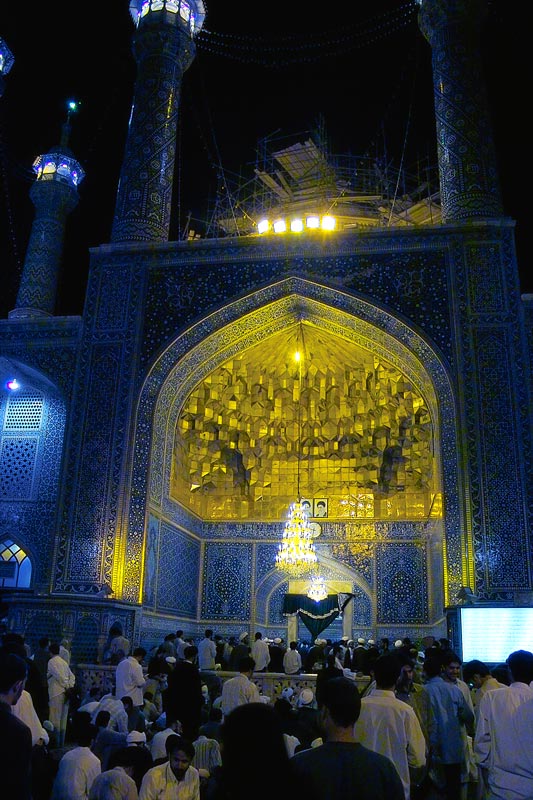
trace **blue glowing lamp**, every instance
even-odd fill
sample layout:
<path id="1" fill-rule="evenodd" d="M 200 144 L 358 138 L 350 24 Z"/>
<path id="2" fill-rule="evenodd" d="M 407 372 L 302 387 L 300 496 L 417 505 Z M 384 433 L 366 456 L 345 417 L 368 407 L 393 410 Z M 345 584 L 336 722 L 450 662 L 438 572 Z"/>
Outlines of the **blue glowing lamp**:
<path id="1" fill-rule="evenodd" d="M 79 110 L 79 101 L 69 100 L 67 104 L 67 118 L 62 127 L 62 133 L 60 145 L 48 153 L 38 156 L 33 163 L 33 169 L 36 174 L 38 181 L 55 181 L 68 184 L 75 188 L 83 180 L 85 173 L 80 164 L 76 159 L 68 146 L 68 142 L 71 128 L 70 123 L 71 115 Z"/>
<path id="2" fill-rule="evenodd" d="M 205 16 L 205 9 L 203 0 L 130 0 L 129 6 L 130 14 L 136 26 L 138 26 L 141 19 L 154 12 L 165 12 L 170 15 L 175 15 L 175 17 L 181 24 L 187 28 L 191 36 L 196 36 L 200 31 L 204 22 Z"/>

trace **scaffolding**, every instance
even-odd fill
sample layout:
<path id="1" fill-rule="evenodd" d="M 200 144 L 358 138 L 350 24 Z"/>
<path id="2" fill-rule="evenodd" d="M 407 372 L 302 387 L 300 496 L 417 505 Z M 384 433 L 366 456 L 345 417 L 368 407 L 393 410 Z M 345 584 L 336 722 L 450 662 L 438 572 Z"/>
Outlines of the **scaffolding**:
<path id="1" fill-rule="evenodd" d="M 250 178 L 243 178 L 220 171 L 215 206 L 211 214 L 207 237 L 257 235 L 257 223 L 264 218 L 293 218 L 313 214 L 335 216 L 337 230 L 360 230 L 383 227 L 434 225 L 441 222 L 440 196 L 438 188 L 438 170 L 427 161 L 417 163 L 413 170 L 394 170 L 384 159 L 349 155 L 330 155 L 322 131 L 279 137 L 273 134 L 259 141 L 256 162 L 249 165 Z"/>

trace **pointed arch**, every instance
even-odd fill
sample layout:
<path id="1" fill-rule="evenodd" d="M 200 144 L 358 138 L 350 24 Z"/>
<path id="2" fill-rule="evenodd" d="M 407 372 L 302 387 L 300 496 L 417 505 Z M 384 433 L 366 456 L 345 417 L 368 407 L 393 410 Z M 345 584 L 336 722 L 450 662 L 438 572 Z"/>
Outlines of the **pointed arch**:
<path id="1" fill-rule="evenodd" d="M 401 369 L 414 384 L 424 388 L 424 395 L 435 423 L 435 455 L 444 490 L 447 496 L 446 525 L 450 533 L 447 543 L 447 556 L 462 561 L 461 535 L 463 510 L 459 500 L 454 399 L 444 358 L 435 345 L 398 315 L 364 298 L 343 293 L 300 278 L 288 278 L 233 302 L 203 319 L 174 339 L 152 364 L 140 393 L 137 414 L 132 476 L 135 498 L 130 507 L 126 560 L 141 565 L 141 552 L 148 506 L 162 514 L 170 513 L 179 525 L 181 519 L 188 529 L 202 538 L 202 520 L 188 514 L 168 496 L 172 456 L 172 426 L 185 399 L 200 380 L 233 356 L 302 319 L 342 339 L 373 351 Z M 125 582 L 125 598 L 137 599 L 141 573 L 133 570 Z"/>
<path id="2" fill-rule="evenodd" d="M 349 582 L 352 587 L 357 587 L 364 596 L 368 598 L 369 603 L 372 604 L 372 588 L 362 575 L 348 565 L 340 562 L 321 553 L 319 559 L 319 572 L 325 579 L 326 583 L 334 581 L 342 581 Z M 264 619 L 258 620 L 260 624 L 266 625 L 270 617 L 270 607 L 272 599 L 283 585 L 288 583 L 287 575 L 277 568 L 273 568 L 261 578 L 256 587 L 256 600 L 257 606 L 263 609 Z M 375 619 L 371 622 L 375 624 Z"/>

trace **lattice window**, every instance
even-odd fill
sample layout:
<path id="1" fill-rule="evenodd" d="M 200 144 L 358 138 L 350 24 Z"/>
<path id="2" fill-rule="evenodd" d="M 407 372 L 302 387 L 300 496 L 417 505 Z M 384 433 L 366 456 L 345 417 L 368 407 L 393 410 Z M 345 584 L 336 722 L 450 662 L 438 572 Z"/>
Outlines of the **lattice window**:
<path id="1" fill-rule="evenodd" d="M 4 430 L 39 430 L 41 426 L 43 416 L 44 402 L 42 394 L 38 392 L 30 390 L 22 390 L 15 396 L 10 396 L 8 401 L 7 406 L 4 424 Z"/>
<path id="2" fill-rule="evenodd" d="M 43 422 L 45 408 L 43 394 L 33 389 L 26 389 L 8 397 L 3 426 L 4 434 L 1 442 L 0 465 L 0 499 L 31 499 L 34 482 L 39 436 Z M 16 431 L 20 434 L 33 432 L 37 435 L 14 435 Z"/>
<path id="3" fill-rule="evenodd" d="M 38 441 L 38 437 L 3 437 L 0 456 L 0 499 L 30 499 L 31 497 Z"/>
<path id="4" fill-rule="evenodd" d="M 6 587 L 29 588 L 31 580 L 32 568 L 31 560 L 25 552 L 15 543 L 10 538 L 0 542 L 0 587 Z"/>

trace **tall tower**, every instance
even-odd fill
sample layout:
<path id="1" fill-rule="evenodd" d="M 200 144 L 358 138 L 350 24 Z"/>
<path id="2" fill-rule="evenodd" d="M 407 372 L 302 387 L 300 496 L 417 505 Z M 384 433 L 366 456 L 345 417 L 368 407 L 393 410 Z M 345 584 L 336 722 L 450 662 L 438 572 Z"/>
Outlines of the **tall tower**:
<path id="1" fill-rule="evenodd" d="M 126 147 L 119 183 L 111 240 L 115 243 L 133 241 L 159 242 L 168 241 L 169 233 L 179 105 L 183 74 L 192 62 L 195 54 L 194 36 L 200 32 L 205 16 L 202 0 L 130 0 L 130 10 L 137 28 L 133 47 L 138 69 Z"/>
<path id="2" fill-rule="evenodd" d="M 14 62 L 14 58 L 6 42 L 0 37 L 0 97 L 2 96 L 5 83 L 5 77 L 9 72 L 12 67 Z"/>
<path id="3" fill-rule="evenodd" d="M 480 45 L 480 28 L 486 9 L 486 0 L 417 0 L 419 4 L 419 27 L 431 47 L 442 212 L 445 223 L 503 216 L 495 151 L 483 72 Z"/>
<path id="4" fill-rule="evenodd" d="M 67 215 L 76 207 L 79 198 L 77 188 L 85 173 L 68 146 L 70 130 L 70 116 L 76 104 L 70 103 L 66 122 L 63 127 L 60 145 L 46 154 L 38 157 L 32 165 L 37 177 L 30 191 L 30 196 L 36 209 L 15 307 L 9 314 L 9 318 L 43 317 L 53 315 L 56 301 L 58 272 L 61 261 Z"/>

